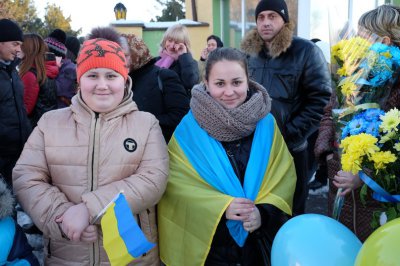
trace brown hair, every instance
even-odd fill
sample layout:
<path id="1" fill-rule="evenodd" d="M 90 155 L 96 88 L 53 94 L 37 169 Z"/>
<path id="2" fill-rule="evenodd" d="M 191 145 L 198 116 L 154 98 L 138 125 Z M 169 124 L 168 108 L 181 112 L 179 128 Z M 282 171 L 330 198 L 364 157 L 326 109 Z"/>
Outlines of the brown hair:
<path id="1" fill-rule="evenodd" d="M 246 76 L 248 81 L 249 80 L 248 69 L 247 64 L 248 66 L 246 55 L 237 49 L 236 48 L 222 47 L 212 51 L 209 55 L 206 61 L 205 72 L 204 77 L 206 81 L 208 81 L 209 75 L 213 67 L 217 62 L 224 61 L 230 61 L 239 63 L 245 71 Z"/>
<path id="2" fill-rule="evenodd" d="M 47 79 L 45 65 L 45 54 L 48 50 L 47 46 L 41 36 L 37 34 L 33 33 L 27 33 L 29 34 L 24 34 L 23 38 L 24 40 L 21 48 L 24 54 L 24 58 L 22 60 L 19 71 L 19 75 L 22 76 L 29 72 L 32 67 L 35 67 L 36 71 L 36 75 L 39 85 L 43 85 Z"/>

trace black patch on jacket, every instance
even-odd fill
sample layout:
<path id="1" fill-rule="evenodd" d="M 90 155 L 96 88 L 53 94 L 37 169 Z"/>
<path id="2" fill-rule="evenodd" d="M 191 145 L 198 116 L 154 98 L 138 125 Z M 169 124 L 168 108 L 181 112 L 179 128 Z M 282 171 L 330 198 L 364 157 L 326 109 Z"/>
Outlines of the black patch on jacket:
<path id="1" fill-rule="evenodd" d="M 124 148 L 129 152 L 134 152 L 137 148 L 137 143 L 134 139 L 130 138 L 126 138 L 128 139 L 125 139 L 123 145 L 124 143 Z"/>

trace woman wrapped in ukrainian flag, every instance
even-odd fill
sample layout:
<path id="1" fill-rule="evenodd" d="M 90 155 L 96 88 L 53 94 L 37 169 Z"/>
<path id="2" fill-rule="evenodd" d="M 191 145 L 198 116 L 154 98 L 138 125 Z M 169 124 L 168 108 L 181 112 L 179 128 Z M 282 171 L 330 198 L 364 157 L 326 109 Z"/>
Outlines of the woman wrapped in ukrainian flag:
<path id="1" fill-rule="evenodd" d="M 293 161 L 274 119 L 270 113 L 271 101 L 267 92 L 262 86 L 248 79 L 247 61 L 244 54 L 234 48 L 219 48 L 210 54 L 206 63 L 204 83 L 195 86 L 192 91 L 191 109 L 178 126 L 169 144 L 170 164 L 170 174 L 166 192 L 158 206 L 158 211 L 160 256 L 164 263 L 171 266 L 208 265 L 269 265 L 269 259 L 271 242 L 277 231 L 291 213 L 296 177 Z"/>

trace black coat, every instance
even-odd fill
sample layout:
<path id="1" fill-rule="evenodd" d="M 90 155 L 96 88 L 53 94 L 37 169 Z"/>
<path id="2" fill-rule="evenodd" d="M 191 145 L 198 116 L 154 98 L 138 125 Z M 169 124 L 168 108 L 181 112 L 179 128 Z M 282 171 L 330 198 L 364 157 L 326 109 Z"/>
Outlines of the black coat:
<path id="1" fill-rule="evenodd" d="M 319 123 L 322 117 L 323 109 L 328 102 L 331 94 L 331 86 L 330 75 L 327 64 L 321 51 L 316 45 L 309 41 L 294 36 L 290 46 L 285 52 L 274 58 L 270 57 L 264 49 L 259 52 L 258 56 L 251 56 L 249 59 L 249 74 L 251 78 L 265 87 L 272 99 L 272 108 L 271 112 L 275 118 L 289 149 L 292 151 L 304 150 L 307 146 L 307 138 L 318 129 Z"/>
<path id="2" fill-rule="evenodd" d="M 139 110 L 152 113 L 158 120 L 164 137 L 167 143 L 169 141 L 176 127 L 189 109 L 189 98 L 178 76 L 174 71 L 167 69 L 162 69 L 154 65 L 155 60 L 151 60 L 150 62 L 139 69 L 129 73 L 129 74 L 133 81 L 132 89 L 133 91 L 133 99 L 138 106 Z"/>
<path id="3" fill-rule="evenodd" d="M 191 89 L 192 89 L 194 85 L 198 84 L 200 78 L 198 65 L 197 61 L 193 59 L 192 55 L 190 53 L 187 53 L 180 55 L 176 61 L 171 65 L 169 69 L 174 71 L 179 77 L 181 81 L 181 82 L 190 98 L 191 95 Z M 159 57 L 156 59 L 158 60 L 161 58 Z"/>
<path id="4" fill-rule="evenodd" d="M 205 265 L 208 266 L 227 266 L 232 265 L 253 266 L 264 265 L 258 243 L 258 238 L 265 236 L 262 231 L 268 233 L 270 245 L 278 230 L 289 217 L 279 209 L 272 205 L 268 204 L 256 204 L 261 216 L 262 224 L 260 228 L 249 235 L 243 247 L 239 247 L 231 236 L 226 225 L 225 213 L 222 217 L 217 227 Z M 236 141 L 228 142 L 221 142 L 227 154 L 231 164 L 242 185 L 243 185 L 245 173 L 250 154 L 254 133 L 249 136 Z"/>
<path id="5" fill-rule="evenodd" d="M 23 102 L 23 84 L 15 68 L 15 63 L 7 65 L 0 61 L 0 157 L 12 157 L 19 156 L 28 137 L 31 131 L 31 127 L 26 112 Z"/>

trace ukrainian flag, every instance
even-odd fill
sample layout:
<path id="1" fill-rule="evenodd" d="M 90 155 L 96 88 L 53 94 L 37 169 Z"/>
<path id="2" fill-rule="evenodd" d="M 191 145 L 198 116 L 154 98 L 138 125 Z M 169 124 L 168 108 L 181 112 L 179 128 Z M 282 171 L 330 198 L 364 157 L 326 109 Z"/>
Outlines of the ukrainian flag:
<path id="1" fill-rule="evenodd" d="M 103 233 L 103 245 L 110 261 L 111 265 L 125 265 L 152 249 L 155 245 L 147 240 L 144 234 L 141 230 L 133 216 L 130 208 L 123 194 L 121 192 L 116 199 L 107 209 L 101 221 L 101 225 Z"/>
<path id="2" fill-rule="evenodd" d="M 237 194 L 223 192 L 225 187 L 229 187 L 233 190 L 239 186 L 243 191 L 252 191 L 244 196 L 251 199 L 257 204 L 272 204 L 286 213 L 291 214 L 292 203 L 296 180 L 295 170 L 292 157 L 271 114 L 258 122 L 255 132 L 249 161 L 246 171 L 245 180 L 242 188 L 237 177 L 230 178 L 234 173 L 222 145 L 217 141 L 211 138 L 196 122 L 190 111 L 183 119 L 175 131 L 174 135 L 169 143 L 170 167 L 169 179 L 166 191 L 158 205 L 159 248 L 162 261 L 169 266 L 195 266 L 204 265 L 211 246 L 212 240 L 218 225 L 226 209 Z"/>

